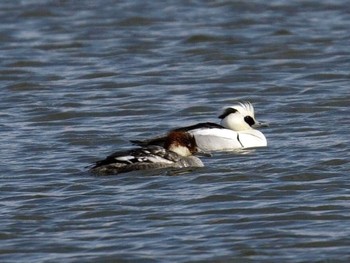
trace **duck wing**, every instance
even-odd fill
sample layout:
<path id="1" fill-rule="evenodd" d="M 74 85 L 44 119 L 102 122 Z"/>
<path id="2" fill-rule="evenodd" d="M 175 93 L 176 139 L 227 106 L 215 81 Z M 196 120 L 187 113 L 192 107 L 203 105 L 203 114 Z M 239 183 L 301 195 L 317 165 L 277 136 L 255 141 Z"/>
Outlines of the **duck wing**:
<path id="1" fill-rule="evenodd" d="M 123 166 L 130 165 L 138 163 L 138 164 L 143 163 L 165 163 L 170 164 L 176 162 L 180 159 L 179 155 L 173 152 L 167 150 L 160 146 L 151 145 L 146 147 L 141 148 L 137 148 L 126 151 L 122 151 L 116 152 L 108 156 L 104 159 L 96 162 L 94 167 L 91 168 L 94 169 L 99 167 L 113 164 L 114 165 L 118 165 Z"/>

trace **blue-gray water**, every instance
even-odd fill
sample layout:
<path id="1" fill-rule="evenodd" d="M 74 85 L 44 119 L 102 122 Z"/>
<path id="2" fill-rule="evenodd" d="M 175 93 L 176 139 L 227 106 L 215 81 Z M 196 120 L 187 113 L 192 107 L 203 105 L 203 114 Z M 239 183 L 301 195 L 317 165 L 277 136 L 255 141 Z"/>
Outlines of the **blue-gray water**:
<path id="1" fill-rule="evenodd" d="M 107 1 L 14 0 L 0 2 L 0 112 L 1 142 L 0 227 L 0 262 L 346 262 L 350 261 L 350 188 L 349 177 L 350 33 L 350 7 L 347 1 L 218 1 L 145 1 L 141 0 Z M 131 147 L 128 139 L 143 138 L 162 133 L 172 128 L 204 121 L 216 122 L 222 107 L 233 104 L 236 100 L 250 100 L 255 106 L 257 120 L 269 121 L 271 127 L 263 129 L 269 144 L 267 148 L 231 153 L 218 153 L 202 159 L 207 167 L 186 171 L 158 171 L 136 172 L 110 177 L 93 177 L 85 170 L 87 165 L 117 150 Z"/>

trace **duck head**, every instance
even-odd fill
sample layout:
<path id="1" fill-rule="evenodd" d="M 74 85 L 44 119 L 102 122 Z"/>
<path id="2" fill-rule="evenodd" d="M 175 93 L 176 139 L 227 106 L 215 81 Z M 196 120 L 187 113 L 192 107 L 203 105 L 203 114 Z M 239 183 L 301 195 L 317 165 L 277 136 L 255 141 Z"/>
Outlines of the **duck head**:
<path id="1" fill-rule="evenodd" d="M 223 113 L 219 117 L 221 120 L 221 125 L 228 129 L 236 131 L 241 131 L 253 129 L 261 127 L 269 126 L 265 123 L 259 122 L 255 119 L 254 109 L 253 105 L 249 102 L 239 102 L 238 104 L 230 106 L 224 109 Z"/>

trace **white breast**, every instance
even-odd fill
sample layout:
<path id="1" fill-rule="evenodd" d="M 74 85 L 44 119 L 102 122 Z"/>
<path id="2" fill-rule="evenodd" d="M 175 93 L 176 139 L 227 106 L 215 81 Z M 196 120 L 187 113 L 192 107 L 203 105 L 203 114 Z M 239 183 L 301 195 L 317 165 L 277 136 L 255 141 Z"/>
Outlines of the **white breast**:
<path id="1" fill-rule="evenodd" d="M 244 148 L 263 147 L 267 146 L 267 142 L 266 138 L 263 133 L 257 130 L 247 130 L 249 131 L 240 132 L 239 134 L 239 138 L 241 142 L 244 146 Z"/>

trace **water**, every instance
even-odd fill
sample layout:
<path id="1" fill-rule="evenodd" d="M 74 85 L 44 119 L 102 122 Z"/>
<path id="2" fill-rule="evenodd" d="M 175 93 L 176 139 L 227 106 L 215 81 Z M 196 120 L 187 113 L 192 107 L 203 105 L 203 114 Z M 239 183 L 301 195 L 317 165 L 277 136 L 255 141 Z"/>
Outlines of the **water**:
<path id="1" fill-rule="evenodd" d="M 350 78 L 349 37 L 350 20 L 348 1 L 176 1 L 21 1 L 0 1 L 0 125 L 1 129 L 0 242 L 0 262 L 330 262 L 348 262 L 350 242 L 349 125 Z M 263 130 L 268 140 L 268 148 L 231 153 L 218 153 L 211 157 L 202 158 L 207 167 L 182 171 L 147 171 L 100 178 L 87 173 L 86 166 L 116 150 L 130 147 L 129 139 L 145 138 L 172 128 L 204 121 L 216 122 L 222 107 L 233 104 L 236 100 L 250 100 L 255 106 L 257 120 L 269 121 L 270 127 Z"/>

